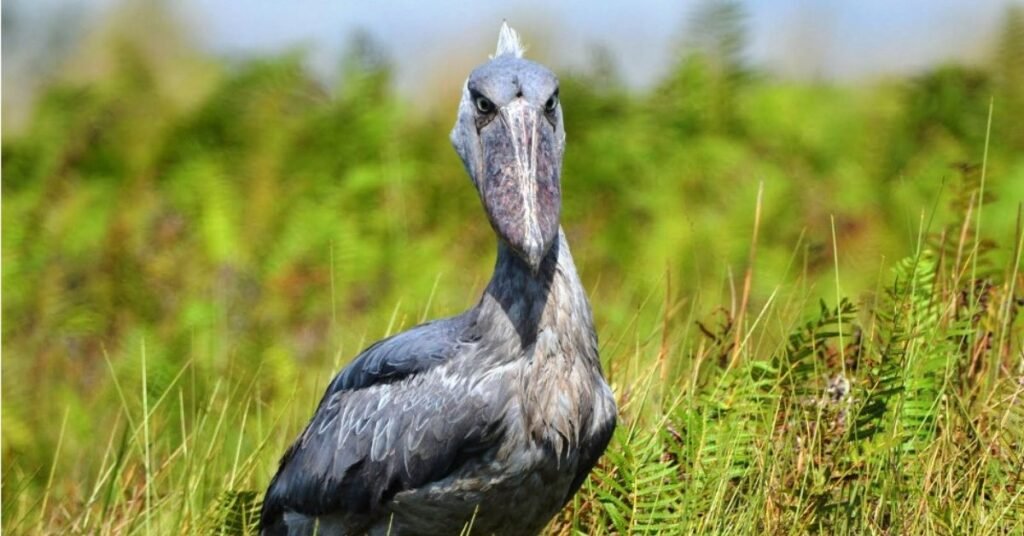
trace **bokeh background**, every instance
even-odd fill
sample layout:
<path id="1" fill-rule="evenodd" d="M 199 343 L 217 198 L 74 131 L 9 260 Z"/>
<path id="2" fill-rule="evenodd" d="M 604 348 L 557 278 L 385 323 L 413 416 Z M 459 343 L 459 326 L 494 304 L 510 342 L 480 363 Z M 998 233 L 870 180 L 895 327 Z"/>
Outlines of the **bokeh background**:
<path id="1" fill-rule="evenodd" d="M 985 176 L 981 240 L 996 267 L 1009 264 L 1024 181 L 1024 6 L 1019 2 L 816 2 L 652 1 L 596 5 L 590 2 L 443 3 L 9 0 L 3 3 L 3 514 L 16 530 L 93 527 L 113 503 L 131 528 L 131 513 L 153 499 L 139 482 L 180 478 L 188 492 L 183 517 L 199 515 L 224 489 L 261 489 L 279 452 L 301 426 L 330 375 L 367 343 L 428 318 L 457 313 L 474 302 L 490 276 L 495 240 L 448 138 L 463 80 L 492 50 L 502 18 L 520 30 L 530 56 L 559 72 L 567 129 L 563 222 L 592 301 L 612 376 L 630 367 L 630 350 L 658 336 L 668 304 L 686 304 L 673 323 L 714 323 L 737 308 L 739 282 L 748 268 L 759 185 L 763 194 L 749 309 L 755 311 L 775 292 L 870 302 L 893 261 L 954 235 Z M 169 414 L 145 430 L 157 456 L 109 466 L 155 409 Z M 204 474 L 175 467 L 182 447 L 209 450 Z M 190 429 L 224 421 L 208 444 L 190 444 Z"/>

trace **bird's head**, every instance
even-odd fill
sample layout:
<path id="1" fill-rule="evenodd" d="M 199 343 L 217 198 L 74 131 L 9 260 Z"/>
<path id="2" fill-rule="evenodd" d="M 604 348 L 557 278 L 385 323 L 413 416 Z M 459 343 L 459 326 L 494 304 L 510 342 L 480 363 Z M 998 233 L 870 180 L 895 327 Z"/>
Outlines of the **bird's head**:
<path id="1" fill-rule="evenodd" d="M 500 238 L 536 272 L 558 234 L 561 203 L 560 175 L 565 141 L 557 77 L 542 65 L 522 58 L 523 48 L 515 31 L 503 23 L 495 55 L 487 62 L 473 70 L 465 83 L 456 122 L 450 137 L 478 191 L 491 224 Z"/>

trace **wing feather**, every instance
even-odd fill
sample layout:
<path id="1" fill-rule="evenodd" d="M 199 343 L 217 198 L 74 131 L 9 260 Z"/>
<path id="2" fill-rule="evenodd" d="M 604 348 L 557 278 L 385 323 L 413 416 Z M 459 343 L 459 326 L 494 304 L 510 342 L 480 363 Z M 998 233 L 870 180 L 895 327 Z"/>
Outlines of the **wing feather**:
<path id="1" fill-rule="evenodd" d="M 286 453 L 266 494 L 260 523 L 265 528 L 279 523 L 284 512 L 293 511 L 308 515 L 345 514 L 355 518 L 374 515 L 396 493 L 439 480 L 459 466 L 470 452 L 476 452 L 497 440 L 501 432 L 499 424 L 508 386 L 495 375 L 485 389 L 450 376 L 455 373 L 440 365 L 457 358 L 468 347 L 463 337 L 470 322 L 461 316 L 446 320 L 425 324 L 371 346 L 333 379 L 306 430 Z"/>

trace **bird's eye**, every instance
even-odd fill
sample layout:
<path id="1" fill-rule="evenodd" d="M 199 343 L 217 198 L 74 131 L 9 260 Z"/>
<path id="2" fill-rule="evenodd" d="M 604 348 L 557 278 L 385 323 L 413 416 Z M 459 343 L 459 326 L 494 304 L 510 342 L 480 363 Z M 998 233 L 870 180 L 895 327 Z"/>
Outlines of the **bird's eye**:
<path id="1" fill-rule="evenodd" d="M 481 96 L 477 96 L 474 100 L 477 110 L 482 114 L 489 114 L 493 112 L 495 108 L 494 104 L 490 100 L 485 97 Z"/>
<path id="2" fill-rule="evenodd" d="M 549 97 L 545 104 L 545 109 L 548 113 L 552 113 L 556 110 L 558 103 L 558 95 L 557 91 Z"/>

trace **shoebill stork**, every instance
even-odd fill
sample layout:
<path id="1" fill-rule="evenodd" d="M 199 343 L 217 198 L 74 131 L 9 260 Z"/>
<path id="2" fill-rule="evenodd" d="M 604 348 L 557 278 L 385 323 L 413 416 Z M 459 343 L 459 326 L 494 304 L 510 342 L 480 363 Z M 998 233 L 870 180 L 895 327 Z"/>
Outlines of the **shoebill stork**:
<path id="1" fill-rule="evenodd" d="M 545 67 L 524 58 L 518 35 L 506 25 L 501 30 L 495 55 L 468 75 L 451 140 L 477 190 L 497 240 L 497 260 L 492 278 L 478 303 L 462 315 L 423 324 L 369 346 L 332 380 L 307 428 L 286 452 L 264 498 L 261 520 L 263 534 L 458 534 L 471 521 L 474 534 L 536 534 L 571 499 L 609 443 L 616 421 L 616 404 L 602 373 L 590 307 L 560 225 L 561 171 L 565 138 L 557 77 Z"/>

